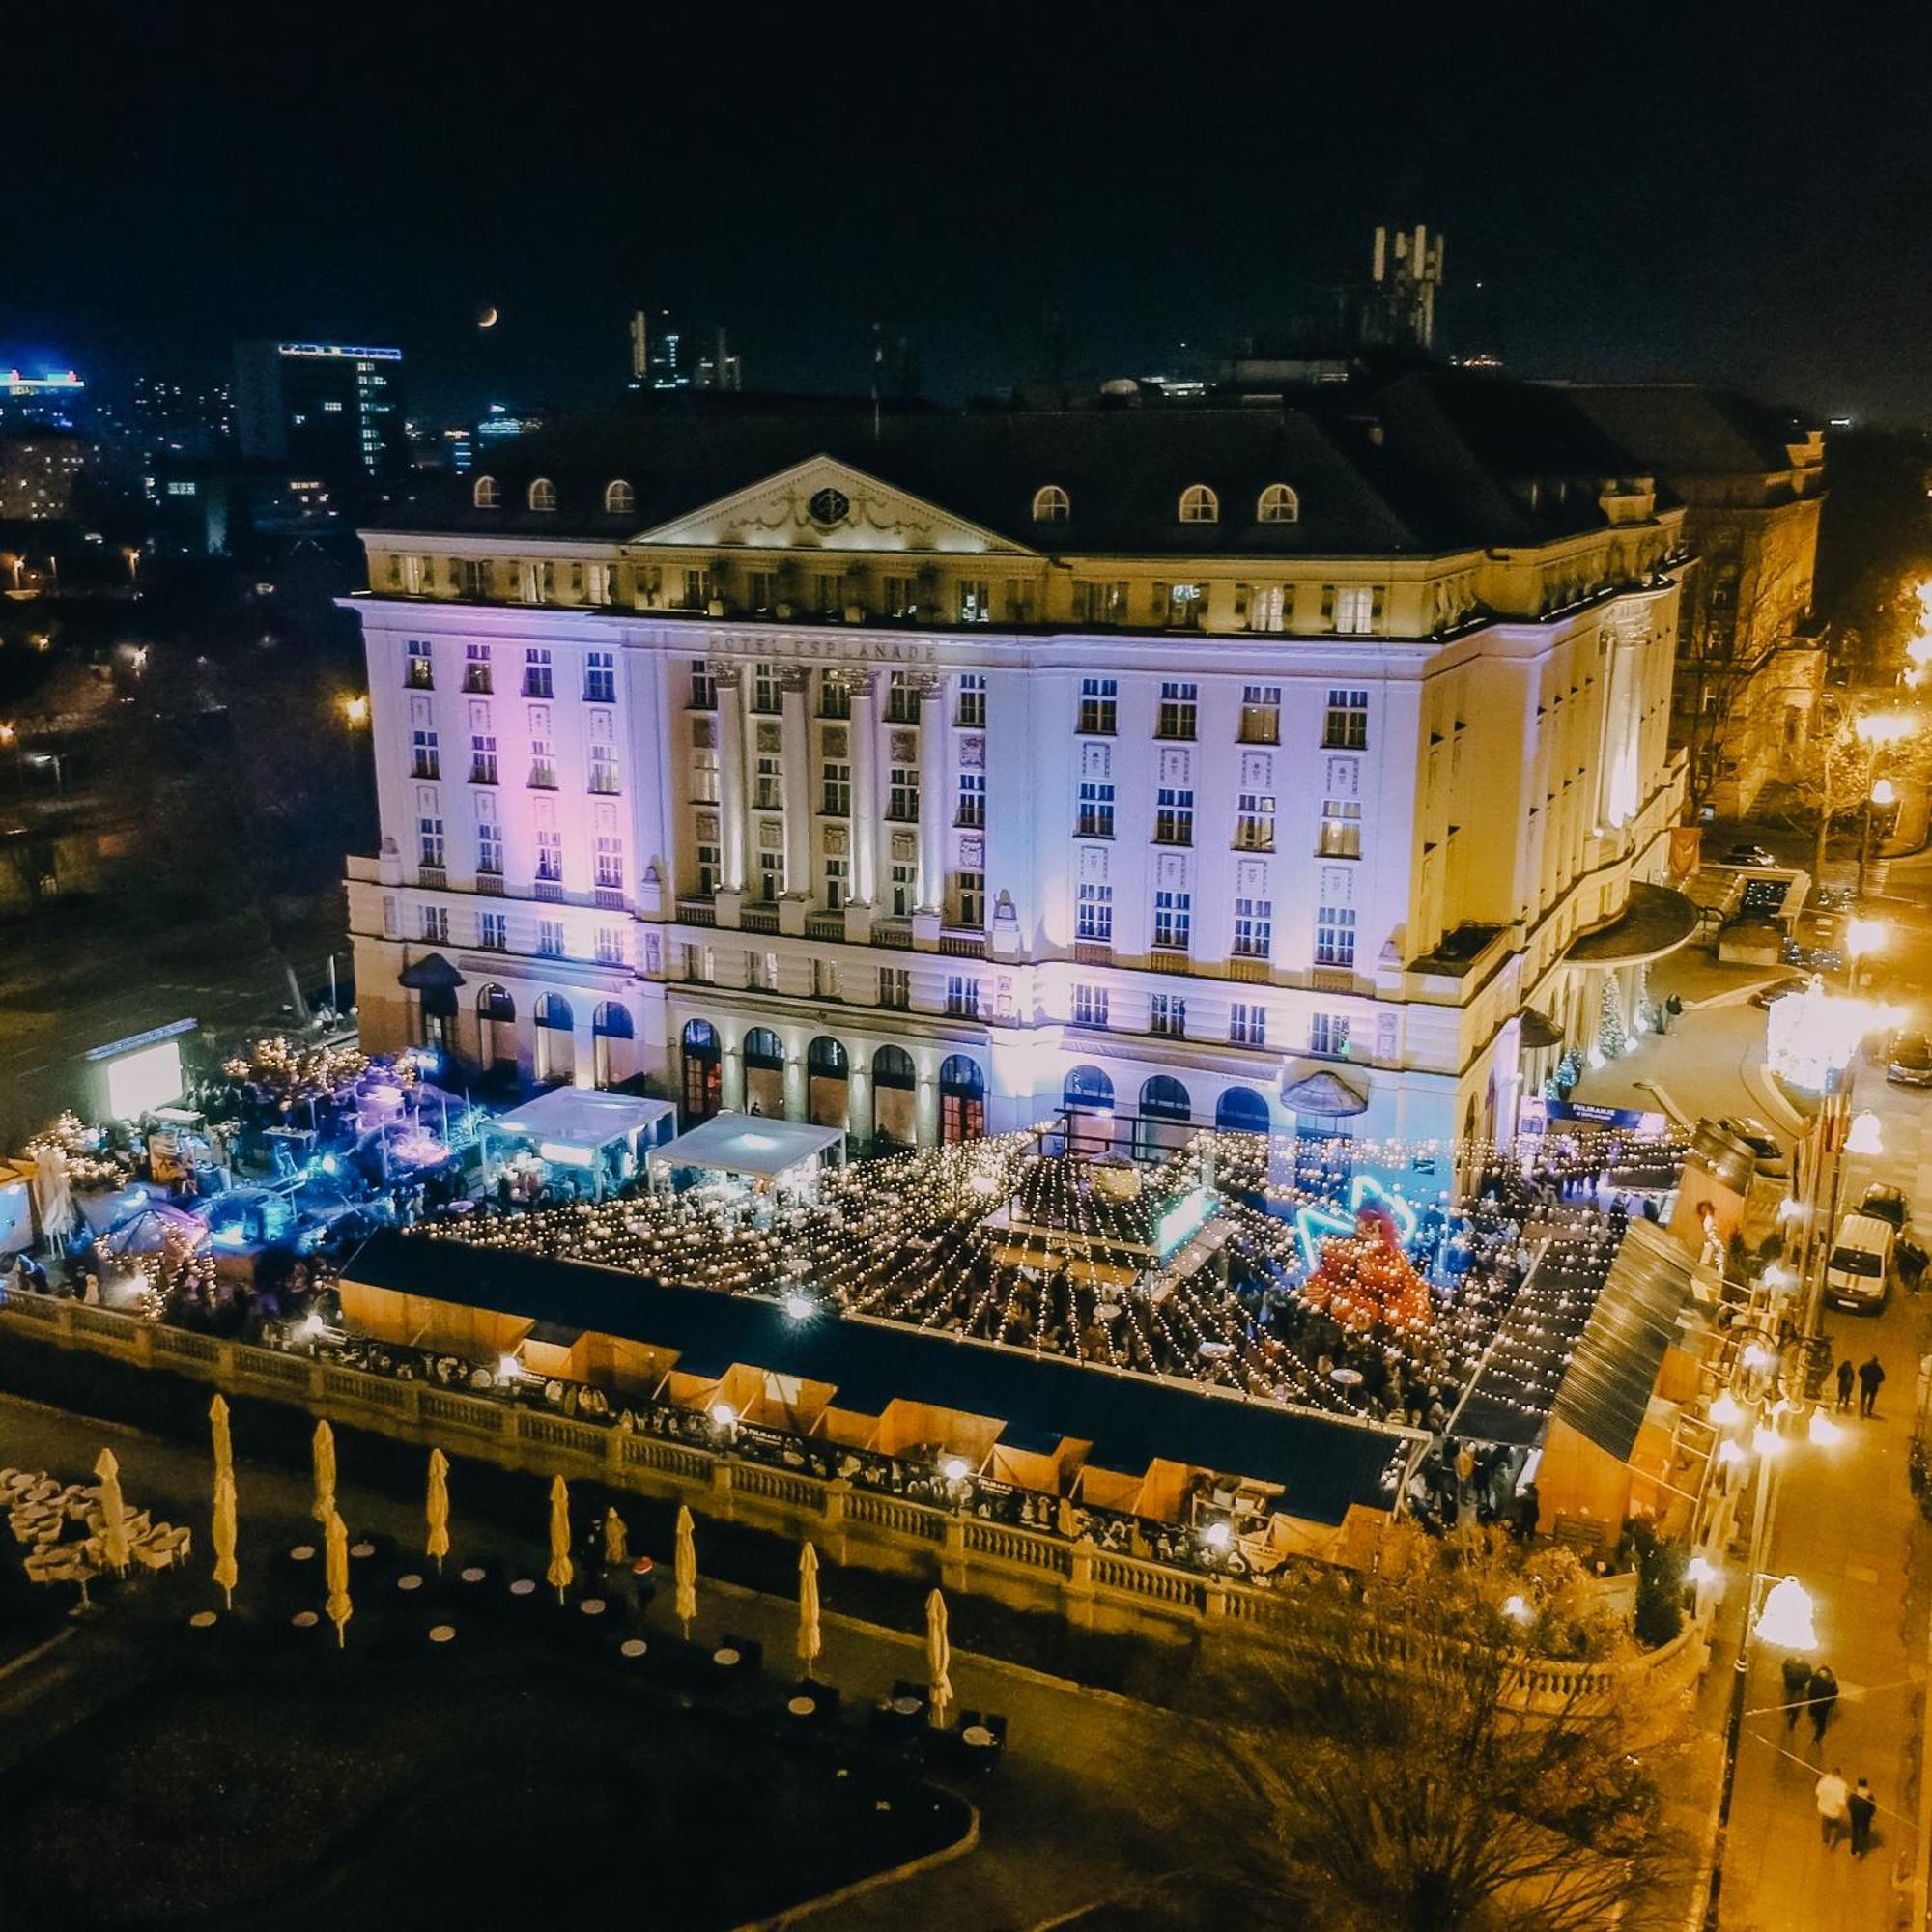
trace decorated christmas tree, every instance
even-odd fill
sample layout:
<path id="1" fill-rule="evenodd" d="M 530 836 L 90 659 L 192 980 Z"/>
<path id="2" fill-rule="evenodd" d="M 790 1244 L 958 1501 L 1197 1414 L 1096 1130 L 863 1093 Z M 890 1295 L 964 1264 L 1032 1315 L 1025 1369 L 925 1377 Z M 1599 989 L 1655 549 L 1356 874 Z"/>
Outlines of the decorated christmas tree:
<path id="1" fill-rule="evenodd" d="M 1627 1041 L 1627 1035 L 1618 995 L 1617 983 L 1613 978 L 1606 977 L 1603 988 L 1599 1036 L 1599 1046 L 1606 1059 L 1613 1059 L 1623 1052 Z"/>

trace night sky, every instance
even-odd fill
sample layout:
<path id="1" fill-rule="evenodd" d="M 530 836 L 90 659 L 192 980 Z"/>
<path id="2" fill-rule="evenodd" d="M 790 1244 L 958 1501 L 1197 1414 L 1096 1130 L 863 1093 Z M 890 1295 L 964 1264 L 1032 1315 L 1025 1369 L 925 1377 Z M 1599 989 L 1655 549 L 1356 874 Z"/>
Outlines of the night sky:
<path id="1" fill-rule="evenodd" d="M 1175 367 L 1182 350 L 1276 333 L 1365 263 L 1375 222 L 1428 223 L 1449 234 L 1444 348 L 1500 353 L 1522 375 L 1722 377 L 1826 412 L 1932 421 L 1926 28 L 1832 9 L 1576 10 L 1439 9 L 1419 28 L 1394 8 L 755 8 L 581 10 L 45 7 L 6 26 L 0 359 L 73 361 L 95 376 L 217 373 L 241 334 L 361 339 L 403 346 L 420 412 L 585 402 L 622 386 L 626 315 L 640 302 L 727 324 L 755 386 L 865 388 L 874 321 L 913 339 L 929 394 L 958 398 L 1059 365 L 1094 377 Z"/>

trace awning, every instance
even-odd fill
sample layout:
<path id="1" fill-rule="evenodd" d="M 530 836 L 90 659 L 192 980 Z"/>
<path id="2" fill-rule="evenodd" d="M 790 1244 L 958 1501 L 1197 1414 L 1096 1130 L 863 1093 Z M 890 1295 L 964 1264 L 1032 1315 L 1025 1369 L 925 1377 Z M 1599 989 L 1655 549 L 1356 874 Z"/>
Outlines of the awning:
<path id="1" fill-rule="evenodd" d="M 1330 1071 L 1321 1069 L 1284 1086 L 1281 1096 L 1284 1106 L 1298 1114 L 1334 1118 L 1352 1117 L 1368 1110 L 1367 1096 Z"/>
<path id="2" fill-rule="evenodd" d="M 734 1113 L 720 1113 L 654 1151 L 652 1157 L 671 1166 L 693 1167 L 761 1178 L 774 1178 L 817 1161 L 826 1150 L 843 1147 L 845 1129 Z"/>
<path id="3" fill-rule="evenodd" d="M 1564 954 L 1568 963 L 1610 966 L 1640 963 L 1662 957 L 1685 944 L 1696 930 L 1700 916 L 1699 908 L 1689 896 L 1671 889 L 1639 880 L 1631 883 L 1624 912 L 1618 919 L 1575 940 Z"/>
<path id="4" fill-rule="evenodd" d="M 434 990 L 449 991 L 467 984 L 465 978 L 441 953 L 432 952 L 398 974 L 398 983 L 405 988 L 420 992 Z"/>
<path id="5" fill-rule="evenodd" d="M 1520 1046 L 1525 1050 L 1538 1050 L 1562 1045 L 1564 1037 L 1560 1029 L 1537 1009 L 1525 1007 L 1520 1017 Z"/>

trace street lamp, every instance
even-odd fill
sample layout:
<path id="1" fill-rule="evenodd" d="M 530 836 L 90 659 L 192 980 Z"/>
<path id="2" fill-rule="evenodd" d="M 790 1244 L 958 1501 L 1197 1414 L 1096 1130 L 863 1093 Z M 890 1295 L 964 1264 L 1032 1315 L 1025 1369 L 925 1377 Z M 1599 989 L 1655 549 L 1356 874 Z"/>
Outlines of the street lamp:
<path id="1" fill-rule="evenodd" d="M 1767 1643 L 1802 1654 L 1811 1652 L 1817 1645 L 1813 1601 L 1795 1577 L 1788 1576 L 1772 1586 L 1756 1618 L 1755 1634 Z"/>
<path id="2" fill-rule="evenodd" d="M 1881 1126 L 1877 1115 L 1872 1110 L 1864 1110 L 1856 1116 L 1851 1124 L 1845 1143 L 1846 1151 L 1861 1155 L 1879 1155 L 1884 1151 Z"/>
<path id="3" fill-rule="evenodd" d="M 1871 714 L 1857 719 L 1853 727 L 1856 735 L 1867 748 L 1865 797 L 1857 873 L 1857 892 L 1862 895 L 1866 886 L 1873 829 L 1873 808 L 1896 802 L 1896 789 L 1878 776 L 1877 765 L 1885 751 L 1909 737 L 1916 727 L 1914 719 L 1900 714 Z"/>
<path id="4" fill-rule="evenodd" d="M 360 727 L 368 724 L 370 713 L 370 705 L 368 696 L 359 694 L 346 696 L 341 700 L 341 708 L 346 722 L 353 727 Z"/>

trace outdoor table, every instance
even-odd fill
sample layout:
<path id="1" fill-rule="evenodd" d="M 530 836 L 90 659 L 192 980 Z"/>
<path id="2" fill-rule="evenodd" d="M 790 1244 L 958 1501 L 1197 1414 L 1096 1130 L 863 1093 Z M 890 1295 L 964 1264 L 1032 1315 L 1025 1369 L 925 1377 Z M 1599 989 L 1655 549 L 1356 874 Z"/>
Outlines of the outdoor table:
<path id="1" fill-rule="evenodd" d="M 187 1621 L 191 1628 L 197 1630 L 206 1630 L 213 1627 L 217 1620 L 216 1613 L 210 1609 L 202 1609 L 191 1614 Z"/>
<path id="2" fill-rule="evenodd" d="M 365 1559 L 375 1554 L 376 1545 L 365 1540 L 352 1545 L 349 1552 L 352 1557 L 358 1559 Z"/>
<path id="3" fill-rule="evenodd" d="M 1199 1345 L 1198 1352 L 1203 1359 L 1218 1360 L 1230 1355 L 1234 1352 L 1232 1344 L 1215 1341 L 1206 1341 Z"/>
<path id="4" fill-rule="evenodd" d="M 581 1601 L 579 1605 L 580 1613 L 589 1617 L 595 1617 L 603 1615 L 607 1608 L 607 1602 L 603 1598 L 590 1597 Z"/>
<path id="5" fill-rule="evenodd" d="M 962 1743 L 976 1748 L 984 1748 L 993 1746 L 996 1741 L 993 1733 L 982 1725 L 975 1724 L 965 1727 L 960 1734 Z"/>
<path id="6" fill-rule="evenodd" d="M 461 1570 L 460 1578 L 465 1584 L 475 1584 L 486 1579 L 487 1572 L 481 1567 L 472 1565 Z"/>
<path id="7" fill-rule="evenodd" d="M 444 1644 L 452 1640 L 456 1634 L 455 1627 L 447 1624 L 440 1624 L 430 1628 L 427 1634 L 430 1643 Z"/>
<path id="8" fill-rule="evenodd" d="M 291 1620 L 292 1627 L 298 1630 L 306 1631 L 315 1628 L 319 1621 L 318 1613 L 311 1609 L 303 1609 L 294 1614 Z"/>
<path id="9" fill-rule="evenodd" d="M 729 1646 L 722 1646 L 714 1652 L 713 1662 L 722 1668 L 728 1669 L 735 1668 L 742 1661 L 740 1651 Z"/>
<path id="10" fill-rule="evenodd" d="M 1361 1371 L 1346 1366 L 1339 1366 L 1330 1371 L 1330 1379 L 1340 1386 L 1352 1387 L 1361 1384 L 1364 1378 Z"/>
<path id="11" fill-rule="evenodd" d="M 422 1577 L 412 1572 L 397 1578 L 396 1588 L 406 1592 L 413 1591 L 421 1587 L 423 1580 Z"/>
<path id="12" fill-rule="evenodd" d="M 291 1559 L 300 1564 L 313 1560 L 316 1554 L 314 1546 L 303 1544 L 293 1547 L 289 1552 Z"/>
<path id="13" fill-rule="evenodd" d="M 532 1579 L 521 1577 L 509 1585 L 509 1593 L 518 1598 L 529 1597 L 534 1591 L 536 1586 Z"/>
<path id="14" fill-rule="evenodd" d="M 899 1717 L 916 1717 L 922 1709 L 921 1700 L 913 1696 L 905 1695 L 891 1700 L 890 1709 Z"/>
<path id="15" fill-rule="evenodd" d="M 640 1659 L 647 1653 L 648 1644 L 641 1638 L 632 1637 L 623 1641 L 619 1647 L 620 1655 L 629 1660 Z"/>
<path id="16" fill-rule="evenodd" d="M 813 1715 L 817 1708 L 815 1701 L 810 1696 L 799 1694 L 788 1700 L 786 1710 L 792 1716 L 803 1719 Z"/>

